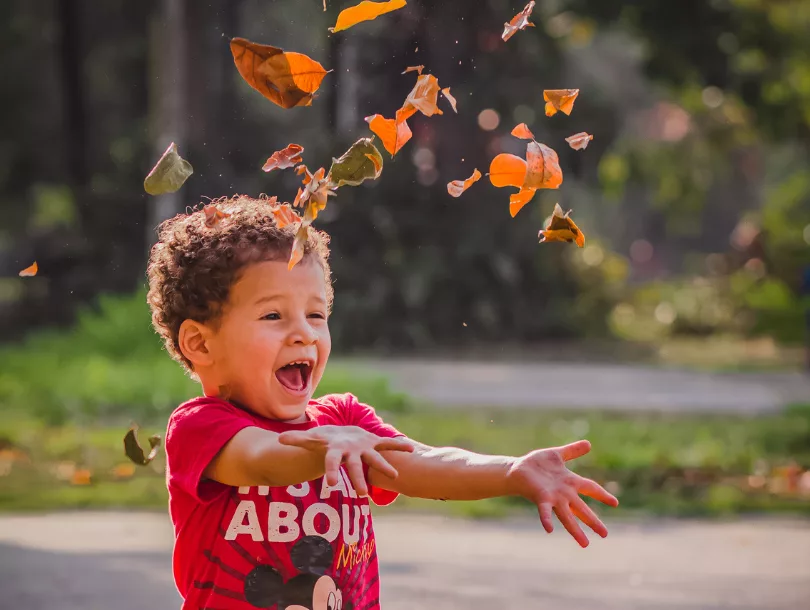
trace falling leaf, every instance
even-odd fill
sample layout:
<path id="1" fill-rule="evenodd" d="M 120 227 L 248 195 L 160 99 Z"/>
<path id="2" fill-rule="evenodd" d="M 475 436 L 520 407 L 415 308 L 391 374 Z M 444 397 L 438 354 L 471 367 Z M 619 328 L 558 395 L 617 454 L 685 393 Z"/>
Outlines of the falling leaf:
<path id="1" fill-rule="evenodd" d="M 112 473 L 115 478 L 120 480 L 125 479 L 131 478 L 135 473 L 135 466 L 129 462 L 124 464 L 120 464 L 116 466 L 112 469 Z"/>
<path id="2" fill-rule="evenodd" d="M 481 172 L 476 168 L 471 176 L 465 180 L 455 180 L 447 184 L 447 189 L 449 194 L 454 197 L 459 197 L 471 186 L 481 178 Z"/>
<path id="3" fill-rule="evenodd" d="M 421 75 L 423 70 L 425 66 L 423 65 L 418 65 L 416 66 L 410 66 L 405 69 L 401 74 L 405 75 L 404 74 L 415 71 L 420 75 Z"/>
<path id="4" fill-rule="evenodd" d="M 294 266 L 300 262 L 303 258 L 308 237 L 309 226 L 302 221 L 298 229 L 292 246 L 290 258 L 288 264 L 288 270 L 292 270 Z"/>
<path id="5" fill-rule="evenodd" d="M 300 189 L 293 204 L 294 207 L 305 207 L 304 220 L 311 223 L 326 206 L 328 196 L 335 195 L 334 187 L 325 176 L 325 169 L 321 168 L 312 174 L 304 167 L 305 175 L 303 179 L 304 184 L 304 188 Z"/>
<path id="6" fill-rule="evenodd" d="M 305 148 L 297 144 L 292 143 L 283 149 L 275 152 L 268 158 L 261 170 L 268 172 L 278 169 L 285 169 L 293 167 L 303 161 L 301 154 Z"/>
<path id="7" fill-rule="evenodd" d="M 278 228 L 282 229 L 289 225 L 291 225 L 301 220 L 300 216 L 296 213 L 288 203 L 282 205 L 273 207 L 271 210 Z"/>
<path id="8" fill-rule="evenodd" d="M 450 88 L 448 87 L 441 90 L 441 92 L 451 105 L 454 112 L 457 113 L 457 103 L 456 99 L 450 92 Z"/>
<path id="9" fill-rule="evenodd" d="M 30 266 L 24 269 L 19 272 L 19 277 L 32 277 L 36 275 L 38 271 L 38 265 L 35 260 Z"/>
<path id="10" fill-rule="evenodd" d="M 545 102 L 545 114 L 550 117 L 560 111 L 567 115 L 571 114 L 575 100 L 579 93 L 579 89 L 564 89 L 560 90 L 544 90 L 543 94 Z"/>
<path id="11" fill-rule="evenodd" d="M 323 11 L 326 12 L 327 8 L 327 0 L 323 0 Z"/>
<path id="12" fill-rule="evenodd" d="M 137 424 L 133 424 L 124 437 L 124 446 L 126 456 L 135 464 L 144 466 L 149 464 L 156 456 L 159 450 L 161 443 L 161 437 L 158 435 L 151 436 L 148 440 L 151 450 L 148 456 L 145 455 L 138 442 L 136 435 L 138 428 Z"/>
<path id="13" fill-rule="evenodd" d="M 514 218 L 520 210 L 528 203 L 529 203 L 536 193 L 536 189 L 532 188 L 521 188 L 521 190 L 517 193 L 510 195 L 510 215 Z"/>
<path id="14" fill-rule="evenodd" d="M 570 217 L 571 210 L 564 214 L 561 207 L 556 202 L 552 215 L 547 221 L 545 228 L 538 233 L 541 242 L 561 241 L 563 242 L 576 243 L 581 249 L 584 245 L 585 238 L 581 231 Z"/>
<path id="15" fill-rule="evenodd" d="M 86 469 L 77 469 L 74 473 L 70 480 L 70 485 L 84 486 L 92 484 L 92 474 L 90 470 Z"/>
<path id="16" fill-rule="evenodd" d="M 408 125 L 406 120 L 398 121 L 394 119 L 386 119 L 381 115 L 377 114 L 365 118 L 372 132 L 376 134 L 380 139 L 384 147 L 392 157 L 411 139 L 412 135 L 411 129 Z"/>
<path id="17" fill-rule="evenodd" d="M 510 22 L 504 24 L 504 30 L 502 34 L 503 41 L 508 41 L 518 30 L 522 30 L 528 27 L 535 27 L 533 23 L 529 22 L 529 18 L 535 5 L 535 1 L 533 0 L 527 4 L 521 12 L 514 16 Z"/>
<path id="18" fill-rule="evenodd" d="M 566 140 L 569 144 L 572 149 L 577 150 L 582 150 L 586 148 L 594 136 L 586 133 L 587 132 L 581 132 L 566 138 Z"/>
<path id="19" fill-rule="evenodd" d="M 404 120 L 411 117 L 417 110 L 429 117 L 435 114 L 444 114 L 437 106 L 440 87 L 436 77 L 429 74 L 425 74 L 418 77 L 417 82 L 412 90 L 408 95 L 401 109 L 401 114 L 398 118 Z"/>
<path id="20" fill-rule="evenodd" d="M 294 52 L 286 52 L 276 47 L 254 43 L 242 38 L 235 38 L 229 43 L 235 64 L 240 74 L 248 84 L 274 103 L 286 109 L 298 106 L 310 106 L 315 93 L 328 73 L 321 64 L 305 55 Z"/>
<path id="21" fill-rule="evenodd" d="M 218 209 L 216 205 L 212 204 L 208 204 L 203 209 L 205 216 L 205 223 L 206 227 L 211 228 L 219 224 L 220 220 L 221 220 L 230 216 L 231 215 Z"/>
<path id="22" fill-rule="evenodd" d="M 334 33 L 345 30 L 361 22 L 372 20 L 382 15 L 392 11 L 400 9 L 406 6 L 406 0 L 389 0 L 385 2 L 373 2 L 369 0 L 365 0 L 352 7 L 343 10 L 339 15 L 335 26 L 327 29 L 332 33 Z"/>
<path id="23" fill-rule="evenodd" d="M 506 153 L 502 153 L 496 156 L 491 163 L 489 175 L 492 186 L 501 187 L 513 186 L 521 190 L 510 196 L 510 213 L 513 218 L 533 197 L 536 189 L 556 189 L 562 184 L 563 177 L 556 152 L 545 145 L 532 140 L 527 145 L 527 155 L 525 161 L 519 157 Z"/>
<path id="24" fill-rule="evenodd" d="M 535 138 L 533 134 L 529 128 L 525 123 L 521 123 L 512 130 L 511 135 L 523 139 L 534 140 Z"/>
<path id="25" fill-rule="evenodd" d="M 513 186 L 518 188 L 522 187 L 525 181 L 527 168 L 527 164 L 525 160 L 512 154 L 506 153 L 501 153 L 492 160 L 489 170 L 489 176 L 491 184 L 496 187 L 502 187 Z"/>
<path id="26" fill-rule="evenodd" d="M 562 183 L 563 177 L 557 153 L 546 145 L 533 141 L 528 143 L 526 160 L 527 164 L 527 172 L 524 186 L 530 188 L 538 188 L 557 189 Z"/>
<path id="27" fill-rule="evenodd" d="M 144 190 L 151 195 L 157 195 L 176 192 L 193 173 L 193 169 L 190 163 L 178 155 L 176 143 L 172 142 L 144 180 Z"/>
<path id="28" fill-rule="evenodd" d="M 367 180 L 376 180 L 382 171 L 383 161 L 380 151 L 373 145 L 373 138 L 362 138 L 357 141 L 338 159 L 334 159 L 326 180 L 339 187 L 346 185 L 357 186 Z"/>

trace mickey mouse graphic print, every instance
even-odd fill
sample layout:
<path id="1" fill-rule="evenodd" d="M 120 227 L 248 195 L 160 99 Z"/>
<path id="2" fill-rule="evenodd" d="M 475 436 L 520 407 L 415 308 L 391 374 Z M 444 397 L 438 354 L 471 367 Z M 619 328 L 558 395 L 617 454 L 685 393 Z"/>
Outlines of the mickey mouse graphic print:
<path id="1" fill-rule="evenodd" d="M 308 429 L 320 425 L 356 425 L 382 437 L 402 436 L 395 428 L 382 422 L 371 407 L 358 402 L 352 394 L 326 396 L 310 403 L 307 410 L 309 421 L 299 424 L 286 424 L 264 418 L 217 398 L 198 398 L 179 406 L 170 418 L 166 435 L 167 479 L 170 512 L 176 536 L 173 565 L 176 586 L 184 599 L 183 610 L 250 610 L 261 607 L 282 610 L 372 610 L 380 608 L 378 560 L 368 498 L 359 498 L 343 468 L 335 486 L 329 485 L 324 478 L 285 487 L 231 487 L 203 478 L 203 471 L 221 448 L 241 429 L 252 425 L 277 432 Z M 370 496 L 378 506 L 391 503 L 398 494 L 369 486 Z"/>

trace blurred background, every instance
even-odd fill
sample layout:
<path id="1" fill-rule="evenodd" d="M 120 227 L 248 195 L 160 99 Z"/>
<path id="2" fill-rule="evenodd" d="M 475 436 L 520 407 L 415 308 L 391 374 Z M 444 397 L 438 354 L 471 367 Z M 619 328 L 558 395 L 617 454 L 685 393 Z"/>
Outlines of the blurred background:
<path id="1" fill-rule="evenodd" d="M 315 223 L 331 235 L 336 301 L 331 323 L 335 355 L 319 392 L 352 391 L 408 434 L 427 442 L 509 454 L 588 437 L 595 449 L 573 467 L 609 486 L 623 504 L 614 514 L 628 540 L 653 550 L 637 567 L 616 561 L 622 534 L 584 569 L 582 556 L 558 541 L 562 571 L 587 607 L 648 608 L 793 608 L 810 599 L 810 558 L 790 545 L 810 545 L 810 103 L 810 3 L 806 0 L 687 0 L 655 3 L 632 0 L 538 0 L 530 27 L 503 43 L 502 26 L 524 7 L 513 0 L 446 1 L 410 0 L 405 8 L 332 36 L 326 31 L 349 1 L 289 0 L 104 0 L 5 0 L 0 6 L 0 411 L 0 588 L 0 608 L 90 607 L 126 604 L 174 603 L 168 560 L 170 532 L 154 525 L 154 548 L 125 548 L 131 539 L 149 539 L 143 510 L 166 511 L 162 457 L 138 469 L 123 456 L 121 439 L 133 420 L 148 434 L 163 434 L 169 413 L 198 389 L 162 351 L 145 303 L 145 262 L 158 222 L 201 202 L 236 193 L 293 199 L 300 180 L 293 172 L 261 172 L 266 157 L 291 142 L 301 144 L 309 168 L 325 167 L 368 131 L 365 115 L 393 116 L 416 80 L 403 69 L 420 63 L 458 98 L 458 114 L 412 118 L 413 138 L 371 183 L 340 191 Z M 237 36 L 307 54 L 331 70 L 311 107 L 281 110 L 248 86 L 235 69 L 227 41 Z M 508 134 L 521 121 L 559 154 L 565 181 L 559 190 L 543 191 L 512 220 L 506 190 L 493 188 L 485 177 L 457 200 L 447 194 L 446 183 L 487 169 L 498 152 L 525 153 L 525 143 Z M 489 528 L 505 540 L 532 508 L 513 499 L 441 505 L 404 500 L 377 512 L 405 533 L 441 518 L 442 528 Z M 123 579 L 45 591 L 22 574 L 65 569 L 66 556 L 82 551 L 89 575 L 113 567 L 92 555 L 93 523 L 109 523 L 112 552 L 129 572 L 156 574 L 155 585 L 122 596 L 133 584 Z M 449 574 L 421 599 L 407 593 L 441 572 L 435 570 L 391 587 L 391 608 L 418 600 L 437 608 L 478 607 L 461 581 L 492 582 L 493 575 Z M 172 140 L 195 172 L 177 194 L 149 197 L 143 179 Z M 571 210 L 587 244 L 537 244 L 537 234 L 556 202 Z M 712 566 L 694 563 L 700 540 L 717 551 L 713 566 L 750 554 L 734 580 L 726 573 L 689 598 L 682 592 Z M 529 595 L 533 574 L 514 576 L 526 599 L 479 591 L 482 607 L 543 607 L 554 587 Z M 573 114 L 544 117 L 543 89 L 580 88 Z M 563 138 L 583 130 L 595 136 L 586 151 L 573 151 Z M 87 535 L 59 544 L 52 541 L 89 522 Z M 453 566 L 453 537 L 433 554 Z M 114 510 L 85 521 L 67 509 Z M 54 531 L 47 544 L 19 535 Z M 602 595 L 623 583 L 616 607 Z M 17 277 L 36 259 L 38 276 Z M 771 580 L 761 570 L 785 564 Z M 492 518 L 472 526 L 458 517 Z"/>

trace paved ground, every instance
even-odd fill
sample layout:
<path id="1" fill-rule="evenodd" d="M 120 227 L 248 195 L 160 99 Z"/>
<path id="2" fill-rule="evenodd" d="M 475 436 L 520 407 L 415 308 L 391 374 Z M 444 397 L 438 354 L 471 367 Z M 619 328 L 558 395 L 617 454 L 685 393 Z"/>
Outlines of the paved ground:
<path id="1" fill-rule="evenodd" d="M 339 367 L 388 376 L 393 387 L 437 406 L 501 406 L 525 408 L 546 408 L 553 407 L 640 410 L 755 413 L 775 411 L 790 403 L 810 402 L 810 375 L 798 372 L 758 373 L 714 373 L 629 365 L 535 362 L 531 363 L 511 362 L 359 360 L 340 360 Z"/>
<path id="2" fill-rule="evenodd" d="M 583 551 L 561 530 L 547 536 L 535 522 L 483 523 L 436 517 L 385 514 L 377 517 L 378 548 L 383 564 L 383 597 L 385 610 L 604 610 L 695 610 L 699 609 L 798 610 L 810 607 L 810 522 L 759 519 L 720 523 L 655 520 L 645 523 L 608 523 L 611 533 L 605 541 L 597 538 Z M 166 515 L 150 513 L 66 513 L 41 516 L 0 516 L 0 610 L 131 610 L 179 608 L 170 570 L 171 529 Z"/>

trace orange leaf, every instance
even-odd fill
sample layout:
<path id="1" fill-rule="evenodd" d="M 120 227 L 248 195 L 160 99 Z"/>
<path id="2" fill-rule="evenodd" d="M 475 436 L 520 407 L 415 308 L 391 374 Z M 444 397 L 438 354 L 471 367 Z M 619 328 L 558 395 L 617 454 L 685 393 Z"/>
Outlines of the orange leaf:
<path id="1" fill-rule="evenodd" d="M 531 0 L 524 8 L 521 12 L 514 16 L 510 22 L 504 24 L 504 30 L 502 34 L 503 41 L 508 41 L 518 30 L 522 30 L 528 27 L 535 27 L 534 24 L 528 21 L 535 5 L 535 1 Z"/>
<path id="2" fill-rule="evenodd" d="M 290 205 L 286 203 L 282 205 L 274 207 L 271 210 L 278 228 L 282 229 L 287 226 L 295 223 L 301 220 L 300 216 L 292 209 Z"/>
<path id="3" fill-rule="evenodd" d="M 454 197 L 459 197 L 473 184 L 481 178 L 481 172 L 476 168 L 468 179 L 464 180 L 455 180 L 447 184 L 447 189 L 449 194 Z"/>
<path id="4" fill-rule="evenodd" d="M 492 160 L 489 170 L 489 176 L 492 186 L 499 187 L 514 186 L 520 188 L 524 185 L 527 171 L 527 162 L 518 156 L 507 153 L 501 153 Z"/>
<path id="5" fill-rule="evenodd" d="M 423 70 L 425 66 L 423 65 L 418 65 L 416 66 L 410 66 L 405 69 L 401 74 L 405 75 L 404 74 L 415 71 L 420 75 L 421 75 Z"/>
<path id="6" fill-rule="evenodd" d="M 379 174 L 382 169 L 382 165 L 380 161 L 382 159 L 381 155 L 380 157 L 368 153 L 363 156 L 369 159 L 372 163 L 374 167 L 375 173 Z"/>
<path id="7" fill-rule="evenodd" d="M 280 48 L 254 43 L 242 38 L 234 38 L 229 42 L 235 64 L 240 74 L 248 84 L 274 103 L 284 108 L 311 105 L 314 93 L 318 90 L 323 79 L 328 73 L 321 64 L 305 55 L 293 52 L 285 52 Z"/>
<path id="8" fill-rule="evenodd" d="M 70 479 L 70 484 L 80 486 L 90 485 L 92 481 L 92 474 L 89 470 L 85 469 L 77 469 Z"/>
<path id="9" fill-rule="evenodd" d="M 263 171 L 268 172 L 278 169 L 284 169 L 293 167 L 302 162 L 301 154 L 305 148 L 297 144 L 292 143 L 283 149 L 275 152 L 270 156 L 262 168 Z"/>
<path id="10" fill-rule="evenodd" d="M 308 237 L 309 225 L 302 222 L 298 229 L 292 246 L 290 258 L 288 262 L 288 270 L 292 270 L 294 266 L 300 262 L 303 258 Z"/>
<path id="11" fill-rule="evenodd" d="M 536 193 L 536 189 L 532 188 L 521 188 L 521 190 L 517 193 L 510 195 L 510 215 L 514 218 L 520 210 L 528 203 L 529 203 Z"/>
<path id="12" fill-rule="evenodd" d="M 532 141 L 527 145 L 527 168 L 526 177 L 522 186 L 529 188 L 543 188 L 556 189 L 561 185 L 563 178 L 562 171 L 559 164 L 559 160 L 556 152 L 545 145 Z"/>
<path id="13" fill-rule="evenodd" d="M 112 471 L 113 476 L 117 479 L 127 479 L 133 477 L 135 473 L 135 465 L 131 463 L 126 463 L 124 464 L 120 464 L 114 467 Z"/>
<path id="14" fill-rule="evenodd" d="M 512 130 L 511 135 L 523 139 L 534 140 L 535 138 L 533 134 L 526 124 L 527 123 L 521 123 Z"/>
<path id="15" fill-rule="evenodd" d="M 345 30 L 361 22 L 375 19 L 379 16 L 389 12 L 403 8 L 406 4 L 406 0 L 389 0 L 386 2 L 373 2 L 369 0 L 364 0 L 357 5 L 343 10 L 339 15 L 335 26 L 327 29 L 332 33 L 334 33 Z"/>
<path id="16" fill-rule="evenodd" d="M 378 114 L 370 116 L 365 118 L 372 132 L 376 134 L 382 142 L 386 150 L 390 153 L 392 157 L 411 139 L 412 133 L 407 123 L 404 119 L 400 121 L 398 112 L 397 120 L 393 119 L 387 119 Z"/>
<path id="17" fill-rule="evenodd" d="M 402 109 L 403 113 L 407 113 L 406 119 L 410 117 L 413 113 L 414 108 L 429 117 L 435 114 L 443 114 L 437 105 L 440 87 L 436 77 L 430 74 L 426 74 L 418 77 L 416 85 L 408 95 Z"/>
<path id="18" fill-rule="evenodd" d="M 454 112 L 457 113 L 457 102 L 455 97 L 451 95 L 449 86 L 448 88 L 441 89 L 441 92 L 451 105 Z"/>
<path id="19" fill-rule="evenodd" d="M 569 137 L 565 138 L 569 144 L 572 149 L 577 150 L 582 150 L 586 148 L 594 136 L 586 133 L 587 132 L 580 132 Z"/>
<path id="20" fill-rule="evenodd" d="M 212 228 L 218 224 L 221 220 L 230 216 L 231 215 L 220 210 L 213 204 L 208 204 L 203 209 L 205 216 L 205 224 L 207 228 Z"/>
<path id="21" fill-rule="evenodd" d="M 19 272 L 19 277 L 32 277 L 36 275 L 38 271 L 38 265 L 36 261 L 28 267 L 24 269 Z"/>
<path id="22" fill-rule="evenodd" d="M 546 116 L 552 116 L 560 111 L 567 115 L 571 114 L 575 100 L 579 93 L 579 89 L 563 89 L 561 90 L 544 90 L 544 100 L 546 101 L 545 112 Z"/>
<path id="23" fill-rule="evenodd" d="M 561 207 L 556 203 L 551 217 L 547 220 L 545 228 L 539 232 L 538 236 L 541 242 L 559 241 L 576 243 L 579 248 L 584 246 L 585 238 L 581 231 L 570 217 L 571 210 L 564 214 Z"/>

